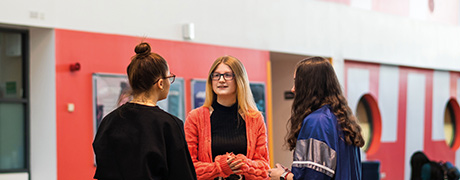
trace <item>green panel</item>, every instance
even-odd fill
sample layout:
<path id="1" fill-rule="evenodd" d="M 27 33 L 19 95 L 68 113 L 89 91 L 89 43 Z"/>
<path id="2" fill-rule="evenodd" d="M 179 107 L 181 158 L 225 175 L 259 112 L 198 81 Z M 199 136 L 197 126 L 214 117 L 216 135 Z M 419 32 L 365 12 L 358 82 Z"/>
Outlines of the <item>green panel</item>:
<path id="1" fill-rule="evenodd" d="M 4 170 L 25 169 L 24 153 L 25 155 L 25 128 L 24 121 L 25 123 L 24 110 L 24 105 L 19 103 L 0 103 L 0 170 Z"/>

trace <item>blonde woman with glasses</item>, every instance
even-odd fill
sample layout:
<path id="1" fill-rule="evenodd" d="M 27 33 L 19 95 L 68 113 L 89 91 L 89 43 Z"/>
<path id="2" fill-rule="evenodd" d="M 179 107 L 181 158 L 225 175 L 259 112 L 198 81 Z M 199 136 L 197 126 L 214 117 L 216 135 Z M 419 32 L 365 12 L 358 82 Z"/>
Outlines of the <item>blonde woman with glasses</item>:
<path id="1" fill-rule="evenodd" d="M 269 160 L 268 155 L 266 128 L 262 115 L 258 110 L 255 104 L 253 96 L 251 92 L 246 71 L 243 65 L 237 58 L 230 56 L 223 56 L 214 61 L 209 72 L 206 85 L 206 98 L 203 106 L 191 111 L 186 119 L 185 126 L 185 132 L 189 150 L 191 154 L 197 174 L 198 179 L 209 180 L 216 179 L 235 180 L 244 179 L 249 180 L 268 179 Z"/>

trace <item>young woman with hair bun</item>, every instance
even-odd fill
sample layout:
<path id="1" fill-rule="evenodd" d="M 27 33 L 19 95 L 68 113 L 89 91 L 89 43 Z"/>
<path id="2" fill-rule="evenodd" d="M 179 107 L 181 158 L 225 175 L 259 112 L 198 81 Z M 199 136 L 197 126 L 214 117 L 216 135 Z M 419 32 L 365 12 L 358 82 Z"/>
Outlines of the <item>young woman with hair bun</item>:
<path id="1" fill-rule="evenodd" d="M 136 55 L 133 56 L 131 62 L 127 68 L 127 72 L 132 92 L 133 99 L 129 102 L 122 105 L 104 117 L 99 127 L 93 143 L 93 147 L 96 157 L 96 162 L 97 166 L 94 178 L 102 180 L 111 179 L 148 180 L 158 179 L 183 180 L 196 180 L 196 174 L 187 146 L 183 129 L 183 122 L 176 117 L 164 111 L 157 106 L 157 102 L 166 98 L 169 92 L 170 85 L 174 82 L 175 75 L 170 72 L 167 62 L 158 54 L 151 52 L 151 46 L 147 43 L 143 42 L 135 47 Z"/>

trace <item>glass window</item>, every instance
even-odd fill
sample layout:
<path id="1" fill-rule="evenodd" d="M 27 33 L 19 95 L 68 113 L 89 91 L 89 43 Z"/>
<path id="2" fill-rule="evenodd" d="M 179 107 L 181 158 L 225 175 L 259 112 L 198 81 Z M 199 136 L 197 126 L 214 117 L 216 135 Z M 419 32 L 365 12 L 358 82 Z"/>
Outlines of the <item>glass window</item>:
<path id="1" fill-rule="evenodd" d="M 28 40 L 26 31 L 2 29 L 0 27 L 0 172 L 28 172 L 28 146 L 27 142 L 28 104 L 27 90 L 25 84 L 27 84 L 26 63 L 27 62 L 25 53 L 27 46 L 25 45 Z"/>
<path id="2" fill-rule="evenodd" d="M 0 169 L 4 170 L 23 169 L 25 168 L 24 154 L 25 150 L 24 131 L 25 126 L 24 123 L 24 105 L 16 103 L 0 103 Z"/>
<path id="3" fill-rule="evenodd" d="M 23 62 L 21 37 L 21 33 L 0 33 L 0 98 L 23 98 L 23 70 Z"/>

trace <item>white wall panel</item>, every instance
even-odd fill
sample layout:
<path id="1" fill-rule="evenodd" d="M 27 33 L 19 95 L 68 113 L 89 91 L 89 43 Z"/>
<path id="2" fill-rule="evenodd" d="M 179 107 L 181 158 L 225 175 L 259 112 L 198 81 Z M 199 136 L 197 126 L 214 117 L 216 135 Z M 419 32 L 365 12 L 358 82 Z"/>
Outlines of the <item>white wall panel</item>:
<path id="1" fill-rule="evenodd" d="M 409 11 L 409 15 L 411 18 L 420 19 L 425 19 L 428 13 L 429 9 L 428 5 L 428 1 L 412 0 L 410 0 L 409 3 L 410 7 Z"/>
<path id="2" fill-rule="evenodd" d="M 354 114 L 356 114 L 357 106 L 360 99 L 364 94 L 369 93 L 369 85 L 370 73 L 368 69 L 349 68 L 348 70 L 347 85 L 347 97 L 348 103 Z"/>
<path id="3" fill-rule="evenodd" d="M 407 103 L 406 120 L 405 159 L 405 180 L 410 179 L 410 173 L 411 169 L 410 164 L 410 158 L 413 153 L 420 150 L 423 150 L 424 142 L 424 126 L 425 98 L 425 94 L 426 78 L 424 74 L 413 73 L 409 73 L 407 81 Z"/>
<path id="4" fill-rule="evenodd" d="M 347 84 L 347 98 L 348 104 L 352 110 L 355 115 L 356 113 L 358 104 L 360 99 L 364 94 L 369 93 L 370 73 L 368 69 L 350 68 L 348 69 Z M 366 153 L 361 150 L 361 158 L 364 162 L 367 158 Z"/>
<path id="5" fill-rule="evenodd" d="M 398 125 L 397 127 L 398 113 L 398 108 L 399 86 L 399 68 L 395 66 L 391 66 L 381 65 L 380 67 L 379 82 L 379 92 L 378 103 L 380 110 L 382 121 L 382 131 L 381 142 L 395 142 L 397 139 L 397 133 Z"/>
<path id="6" fill-rule="evenodd" d="M 30 168 L 32 180 L 57 180 L 57 165 L 56 122 L 56 84 L 55 86 L 56 75 L 55 66 L 54 31 L 49 29 L 44 29 L 34 28 L 30 30 L 31 43 L 30 48 L 30 120 Z"/>
<path id="7" fill-rule="evenodd" d="M 460 78 L 458 78 L 457 81 L 457 88 L 456 86 L 457 90 L 457 94 L 456 98 L 457 102 L 460 102 Z"/>
<path id="8" fill-rule="evenodd" d="M 350 2 L 350 6 L 358 8 L 360 8 L 368 10 L 372 10 L 372 0 L 351 0 Z"/>
<path id="9" fill-rule="evenodd" d="M 121 1 L 101 0 L 97 1 L 85 0 L 74 1 L 70 0 L 43 0 L 39 1 L 29 0 L 3 0 L 0 4 L 0 24 L 11 24 L 42 27 L 51 27 L 67 29 L 155 38 L 182 41 L 182 24 L 191 22 L 195 23 L 195 39 L 191 42 L 266 50 L 305 55 L 317 55 L 367 61 L 379 63 L 452 70 L 460 70 L 460 50 L 460 26 L 441 26 L 435 23 L 397 16 L 374 11 L 366 11 L 336 3 L 317 1 L 294 0 L 290 1 L 268 0 L 256 0 L 252 1 L 240 0 L 227 1 L 199 0 L 192 1 L 186 0 L 145 0 Z M 417 14 L 422 5 L 426 7 L 427 1 L 411 0 L 413 14 Z M 369 0 L 355 0 L 356 4 L 368 4 Z"/>
<path id="10" fill-rule="evenodd" d="M 433 105 L 432 110 L 433 108 L 432 127 L 432 140 L 445 140 L 444 127 L 444 114 L 447 103 L 449 99 L 450 93 L 450 76 L 449 72 L 443 71 L 434 71 L 433 84 Z"/>
<path id="11" fill-rule="evenodd" d="M 54 0 L 42 0 L 38 1 L 30 0 L 21 1 L 9 0 L 2 0 L 0 3 L 0 23 L 10 24 L 23 25 L 42 27 L 54 27 L 56 19 L 55 9 L 56 9 L 55 5 Z"/>
<path id="12" fill-rule="evenodd" d="M 456 91 L 457 89 L 456 98 L 457 102 L 460 102 L 460 78 L 456 78 L 458 79 L 456 80 L 457 82 L 456 81 L 457 84 Z"/>

